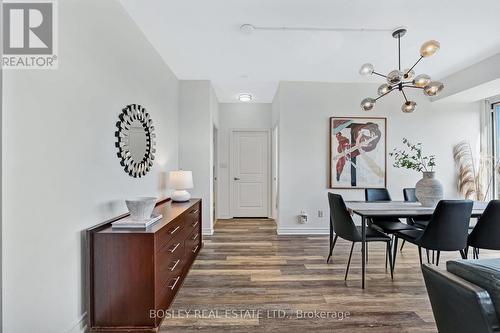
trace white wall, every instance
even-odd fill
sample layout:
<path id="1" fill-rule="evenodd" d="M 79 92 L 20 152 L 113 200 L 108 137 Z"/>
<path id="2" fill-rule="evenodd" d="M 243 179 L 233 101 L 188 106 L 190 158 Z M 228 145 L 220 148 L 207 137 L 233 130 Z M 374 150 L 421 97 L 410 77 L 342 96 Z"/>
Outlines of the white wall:
<path id="1" fill-rule="evenodd" d="M 231 182 L 229 178 L 230 174 L 229 152 L 230 148 L 230 131 L 233 129 L 270 129 L 272 122 L 272 112 L 270 103 L 220 103 L 219 108 L 218 147 L 218 163 L 217 182 L 218 186 L 217 193 L 217 217 L 223 219 L 231 218 L 230 207 L 230 188 Z"/>
<path id="2" fill-rule="evenodd" d="M 3 109 L 5 113 L 4 172 L 4 241 L 3 252 L 4 332 L 77 332 L 84 313 L 84 242 L 82 231 L 89 227 L 126 211 L 123 199 L 140 195 L 160 195 L 164 190 L 159 188 L 160 173 L 178 168 L 178 117 L 178 81 L 119 3 L 115 1 L 89 0 L 84 1 L 66 0 L 58 1 L 59 17 L 59 70 L 4 70 Z M 157 152 L 153 170 L 142 179 L 134 179 L 124 172 L 116 155 L 114 131 L 121 108 L 130 103 L 140 103 L 146 107 L 154 122 L 157 138 Z"/>
<path id="3" fill-rule="evenodd" d="M 193 197 L 203 198 L 202 213 L 202 225 L 203 233 L 209 235 L 213 233 L 213 159 L 213 127 L 218 118 L 218 103 L 212 88 L 210 81 L 196 80 L 189 80 L 180 82 L 179 120 L 179 168 L 193 171 L 194 188 L 191 192 Z"/>
<path id="4" fill-rule="evenodd" d="M 387 117 L 387 145 L 388 153 L 394 146 L 400 146 L 403 137 L 423 143 L 425 153 L 437 155 L 437 176 L 443 184 L 447 198 L 457 198 L 455 169 L 452 153 L 452 146 L 461 140 L 466 139 L 477 145 L 479 141 L 479 131 L 480 107 L 479 103 L 463 104 L 431 103 L 418 91 L 410 92 L 410 96 L 418 103 L 417 110 L 412 114 L 401 113 L 402 96 L 392 93 L 379 101 L 372 112 L 362 112 L 359 105 L 363 97 L 376 95 L 377 84 L 282 82 L 278 91 L 279 111 L 279 143 L 280 147 L 279 176 L 279 233 L 327 233 L 329 213 L 327 200 L 328 182 L 329 116 L 362 116 Z M 388 156 L 387 186 L 393 198 L 402 200 L 402 187 L 412 187 L 421 177 L 417 172 L 392 168 L 392 160 Z M 331 190 L 343 195 L 346 200 L 364 200 L 363 190 Z M 309 224 L 298 224 L 297 216 L 302 208 L 309 214 Z M 324 218 L 318 218 L 318 210 L 324 210 Z"/>

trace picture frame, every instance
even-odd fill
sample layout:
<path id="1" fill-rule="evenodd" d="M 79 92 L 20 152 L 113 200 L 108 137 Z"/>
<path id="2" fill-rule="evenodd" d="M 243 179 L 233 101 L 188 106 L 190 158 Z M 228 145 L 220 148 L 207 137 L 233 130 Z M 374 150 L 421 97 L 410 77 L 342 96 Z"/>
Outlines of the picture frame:
<path id="1" fill-rule="evenodd" d="M 387 180 L 387 118 L 383 117 L 330 117 L 329 122 L 329 188 L 334 189 L 354 189 L 377 188 L 385 188 Z"/>

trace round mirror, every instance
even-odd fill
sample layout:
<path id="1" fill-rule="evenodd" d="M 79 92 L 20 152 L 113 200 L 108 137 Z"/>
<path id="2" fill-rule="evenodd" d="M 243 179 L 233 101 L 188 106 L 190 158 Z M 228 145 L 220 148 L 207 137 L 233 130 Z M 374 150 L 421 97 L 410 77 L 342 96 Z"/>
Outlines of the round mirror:
<path id="1" fill-rule="evenodd" d="M 151 119 L 145 108 L 137 104 L 132 104 L 126 106 L 123 110 L 116 125 L 118 129 L 115 133 L 117 139 L 116 146 L 118 149 L 118 155 L 121 164 L 129 175 L 135 177 L 141 177 L 151 170 L 153 164 L 155 149 L 154 150 L 155 141 L 154 127 Z"/>

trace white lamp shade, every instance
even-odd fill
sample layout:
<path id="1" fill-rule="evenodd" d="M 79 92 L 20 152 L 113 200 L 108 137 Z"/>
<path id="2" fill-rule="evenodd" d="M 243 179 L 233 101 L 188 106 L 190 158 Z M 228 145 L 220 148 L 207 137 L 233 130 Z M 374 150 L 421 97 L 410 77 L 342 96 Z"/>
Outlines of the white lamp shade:
<path id="1" fill-rule="evenodd" d="M 192 172 L 190 171 L 178 170 L 180 171 L 171 171 L 169 175 L 169 187 L 178 190 L 192 189 L 193 187 L 193 181 Z"/>

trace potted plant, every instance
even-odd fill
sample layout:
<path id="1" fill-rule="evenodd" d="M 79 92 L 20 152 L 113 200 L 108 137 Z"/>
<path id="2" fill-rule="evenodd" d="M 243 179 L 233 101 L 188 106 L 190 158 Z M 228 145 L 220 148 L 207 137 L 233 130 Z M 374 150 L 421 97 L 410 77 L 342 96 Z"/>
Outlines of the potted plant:
<path id="1" fill-rule="evenodd" d="M 397 168 L 403 168 L 417 171 L 423 173 L 423 178 L 417 182 L 415 186 L 417 199 L 423 206 L 430 207 L 434 207 L 443 197 L 443 187 L 439 180 L 436 179 L 434 169 L 435 165 L 435 155 L 422 155 L 422 144 L 418 143 L 414 144 L 407 139 L 403 137 L 403 143 L 406 147 L 403 149 L 394 148 L 392 152 L 389 155 L 394 158 L 393 166 Z"/>

